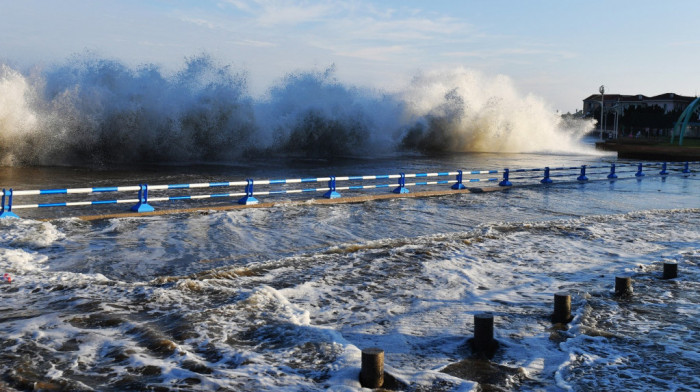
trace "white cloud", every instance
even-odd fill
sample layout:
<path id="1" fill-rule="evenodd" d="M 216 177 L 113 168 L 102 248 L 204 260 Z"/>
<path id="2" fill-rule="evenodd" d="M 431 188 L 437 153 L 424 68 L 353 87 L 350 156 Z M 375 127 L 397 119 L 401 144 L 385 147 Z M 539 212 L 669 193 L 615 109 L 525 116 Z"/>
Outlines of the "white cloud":
<path id="1" fill-rule="evenodd" d="M 253 11 L 251 7 L 246 1 L 236 0 L 227 0 L 220 4 L 220 8 L 224 8 L 224 4 L 230 4 L 232 5 L 239 10 L 247 12 L 251 12 Z"/>
<path id="2" fill-rule="evenodd" d="M 234 40 L 233 43 L 237 45 L 254 47 L 263 48 L 272 47 L 276 47 L 279 45 L 278 44 L 271 42 L 252 40 L 247 39 L 243 39 L 241 40 Z"/>
<path id="3" fill-rule="evenodd" d="M 395 56 L 404 54 L 410 49 L 401 45 L 395 45 L 393 46 L 364 47 L 356 50 L 344 51 L 340 50 L 335 53 L 338 55 L 348 57 L 352 57 L 366 60 L 377 61 L 386 61 Z"/>
<path id="4" fill-rule="evenodd" d="M 258 24 L 264 27 L 276 26 L 281 25 L 294 26 L 311 22 L 327 22 L 329 17 L 335 13 L 336 9 L 327 5 L 320 4 L 305 6 L 284 4 L 266 4 L 263 9 L 261 14 L 257 18 Z"/>
<path id="5" fill-rule="evenodd" d="M 525 56 L 534 56 L 540 59 L 542 58 L 559 59 L 570 59 L 578 57 L 577 52 L 539 49 L 520 47 L 515 48 L 511 47 L 505 47 L 507 48 L 475 50 L 467 51 L 452 51 L 444 52 L 443 55 L 447 57 L 462 58 L 478 58 L 482 59 L 493 58 L 510 58 L 514 59 Z"/>
<path id="6" fill-rule="evenodd" d="M 211 21 L 207 20 L 203 18 L 193 18 L 185 16 L 180 18 L 181 21 L 191 24 L 204 27 L 211 29 L 215 29 L 219 27 L 217 24 Z"/>
<path id="7" fill-rule="evenodd" d="M 336 14 L 340 11 L 347 8 L 344 3 L 331 1 L 323 2 L 295 2 L 271 0 L 257 0 L 253 1 L 237 0 L 227 0 L 225 3 L 229 4 L 239 11 L 243 11 L 249 15 L 249 22 L 260 27 L 290 26 L 294 26 L 310 22 L 321 21 L 327 19 Z"/>
<path id="8" fill-rule="evenodd" d="M 471 25 L 460 19 L 432 12 L 428 13 L 416 8 L 393 8 L 360 1 L 346 2 L 333 0 L 318 2 L 299 2 L 295 3 L 273 0 L 229 0 L 219 4 L 221 12 L 215 13 L 198 10 L 180 10 L 174 15 L 181 21 L 200 28 L 212 30 L 212 34 L 227 35 L 227 42 L 235 45 L 286 52 L 309 53 L 326 58 L 337 56 L 378 62 L 399 61 L 402 56 L 423 57 L 440 45 L 464 44 L 481 35 Z"/>
<path id="9" fill-rule="evenodd" d="M 246 1 L 242 0 L 227 0 L 235 9 L 247 11 L 248 15 L 232 14 L 226 19 L 230 22 L 238 22 L 254 28 L 277 29 L 281 32 L 298 34 L 294 27 L 310 23 L 316 24 L 308 32 L 312 34 L 325 35 L 342 41 L 346 37 L 378 41 L 429 39 L 437 35 L 454 35 L 473 32 L 473 28 L 461 20 L 442 15 L 430 15 L 418 9 L 410 9 L 380 8 L 371 3 L 336 1 L 312 2 L 299 2 L 295 3 L 273 0 Z M 201 24 L 202 20 L 195 20 Z"/>

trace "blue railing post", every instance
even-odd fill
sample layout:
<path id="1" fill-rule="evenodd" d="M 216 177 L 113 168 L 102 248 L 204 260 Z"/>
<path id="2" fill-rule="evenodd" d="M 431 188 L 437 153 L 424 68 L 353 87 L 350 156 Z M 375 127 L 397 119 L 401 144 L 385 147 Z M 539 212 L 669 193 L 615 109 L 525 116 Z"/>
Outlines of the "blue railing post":
<path id="1" fill-rule="evenodd" d="M 253 196 L 254 190 L 254 180 L 252 179 L 247 179 L 247 184 L 245 188 L 246 196 L 245 196 L 238 201 L 238 204 L 247 205 L 252 205 L 257 204 L 260 202 Z"/>
<path id="2" fill-rule="evenodd" d="M 0 211 L 0 218 L 20 218 L 16 214 L 12 212 L 13 192 L 12 188 L 9 189 L 9 193 L 4 187 L 2 190 L 2 198 L 1 203 L 2 205 Z M 6 193 L 8 198 L 7 210 L 5 205 Z"/>
<path id="3" fill-rule="evenodd" d="M 139 191 L 138 193 L 139 203 L 131 207 L 131 211 L 141 213 L 154 211 L 154 209 L 148 202 L 148 184 L 139 184 Z"/>
<path id="4" fill-rule="evenodd" d="M 456 183 L 452 185 L 451 189 L 457 190 L 461 190 L 466 188 L 463 183 L 463 172 L 462 170 L 458 170 L 458 173 L 456 177 Z"/>
<path id="5" fill-rule="evenodd" d="M 544 170 L 544 177 L 540 182 L 543 184 L 549 184 L 553 182 L 550 177 L 550 169 L 549 167 L 545 167 Z"/>
<path id="6" fill-rule="evenodd" d="M 667 163 L 665 162 L 663 162 L 662 169 L 659 173 L 659 175 L 668 175 L 669 173 L 667 171 Z"/>
<path id="7" fill-rule="evenodd" d="M 578 177 L 577 178 L 578 181 L 588 181 L 588 179 L 586 176 L 586 165 L 582 165 L 581 167 L 580 176 Z"/>
<path id="8" fill-rule="evenodd" d="M 682 173 L 687 174 L 691 173 L 691 172 L 689 168 L 689 162 L 686 161 L 684 165 L 684 170 L 683 168 Z"/>
<path id="9" fill-rule="evenodd" d="M 341 196 L 336 190 L 336 178 L 335 176 L 331 176 L 327 186 L 331 189 L 322 196 L 329 199 L 331 199 L 340 198 Z"/>
<path id="10" fill-rule="evenodd" d="M 398 194 L 402 194 L 409 193 L 409 191 L 405 186 L 405 173 L 400 173 L 401 177 L 399 178 L 398 187 L 393 190 L 392 192 Z"/>
<path id="11" fill-rule="evenodd" d="M 500 183 L 499 181 L 499 186 L 512 186 L 512 184 L 509 180 L 509 170 L 508 168 L 504 169 L 503 178 L 503 179 Z"/>
<path id="12" fill-rule="evenodd" d="M 641 177 L 645 175 L 643 172 L 643 164 L 641 163 L 638 164 L 638 169 L 636 173 L 635 174 L 636 177 Z"/>
<path id="13" fill-rule="evenodd" d="M 611 167 L 610 174 L 606 177 L 609 179 L 615 179 L 619 177 L 616 174 L 616 166 L 613 162 L 611 165 Z"/>

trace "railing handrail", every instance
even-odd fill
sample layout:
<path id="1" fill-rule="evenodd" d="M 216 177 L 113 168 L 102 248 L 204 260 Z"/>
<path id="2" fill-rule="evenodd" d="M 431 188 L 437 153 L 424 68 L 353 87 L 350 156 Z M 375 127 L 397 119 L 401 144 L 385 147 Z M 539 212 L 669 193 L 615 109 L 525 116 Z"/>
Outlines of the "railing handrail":
<path id="1" fill-rule="evenodd" d="M 608 179 L 616 179 L 618 173 L 631 173 L 636 171 L 635 177 L 641 177 L 645 175 L 643 168 L 661 167 L 660 175 L 668 175 L 667 169 L 683 165 L 683 173 L 690 173 L 689 165 L 700 164 L 695 162 L 663 162 L 627 164 L 587 165 L 563 167 L 527 168 L 495 170 L 464 170 L 437 172 L 350 176 L 338 176 L 256 180 L 252 179 L 233 181 L 149 185 L 106 186 L 74 188 L 24 190 L 2 189 L 0 217 L 16 217 L 12 209 L 44 208 L 49 207 L 71 207 L 108 204 L 138 203 L 131 209 L 138 212 L 154 211 L 148 202 L 206 199 L 228 197 L 244 197 L 237 202 L 241 204 L 253 204 L 258 202 L 255 196 L 320 192 L 326 192 L 323 197 L 332 198 L 341 197 L 337 191 L 385 188 L 396 186 L 393 193 L 409 193 L 407 187 L 452 184 L 452 189 L 465 189 L 464 182 L 472 183 L 481 182 L 499 182 L 499 178 L 473 177 L 486 175 L 504 173 L 498 186 L 509 186 L 513 184 L 508 180 L 536 179 L 540 176 L 531 176 L 509 177 L 513 173 L 544 172 L 544 176 L 539 183 L 547 184 L 552 182 L 552 177 L 557 178 L 572 176 L 576 174 L 563 173 L 551 174 L 555 171 L 581 170 L 577 181 L 588 181 L 586 174 L 607 174 Z M 44 203 L 13 205 L 13 197 L 72 194 L 83 194 L 139 191 L 138 198 L 83 201 L 67 201 Z M 179 189 L 193 189 L 235 187 L 245 186 L 245 191 L 225 193 L 148 197 L 148 191 L 161 191 Z M 254 186 L 318 183 L 329 182 L 327 187 L 255 191 Z M 365 181 L 371 180 L 398 180 L 398 183 L 336 186 L 336 182 Z M 447 180 L 406 182 L 407 178 L 429 178 L 455 176 L 455 179 Z M 609 172 L 591 172 L 590 169 L 609 169 Z M 634 170 L 618 170 L 621 168 Z"/>
<path id="2" fill-rule="evenodd" d="M 74 194 L 83 193 L 118 192 L 138 191 L 140 186 L 116 186 L 114 187 L 104 186 L 102 187 L 68 188 L 29 190 L 14 190 L 14 196 L 21 196 L 57 194 Z M 202 188 L 243 186 L 247 185 L 247 180 L 240 181 L 196 183 L 164 184 L 156 185 L 149 185 L 149 190 L 187 189 Z M 254 184 L 263 185 L 305 183 L 322 182 L 329 181 L 331 177 L 314 177 L 312 178 L 276 179 L 256 180 Z M 335 177 L 336 181 L 370 180 L 387 179 L 397 179 L 401 177 L 401 174 L 386 174 L 384 175 L 344 176 Z M 435 177 L 440 176 L 454 176 L 458 174 L 457 170 L 452 172 L 441 172 L 423 173 L 405 174 L 405 178 Z M 464 174 L 498 174 L 499 170 L 482 170 L 480 171 L 463 171 Z"/>

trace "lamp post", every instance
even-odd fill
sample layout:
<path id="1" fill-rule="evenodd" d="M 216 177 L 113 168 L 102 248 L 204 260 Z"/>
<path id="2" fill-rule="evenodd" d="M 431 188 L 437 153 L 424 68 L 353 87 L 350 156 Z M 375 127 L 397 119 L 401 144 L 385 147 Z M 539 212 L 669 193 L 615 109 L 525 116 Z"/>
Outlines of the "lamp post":
<path id="1" fill-rule="evenodd" d="M 601 111 L 600 130 L 600 136 L 601 142 L 603 139 L 603 123 L 604 103 L 604 93 L 605 89 L 603 84 L 599 87 L 599 91 L 601 95 Z"/>

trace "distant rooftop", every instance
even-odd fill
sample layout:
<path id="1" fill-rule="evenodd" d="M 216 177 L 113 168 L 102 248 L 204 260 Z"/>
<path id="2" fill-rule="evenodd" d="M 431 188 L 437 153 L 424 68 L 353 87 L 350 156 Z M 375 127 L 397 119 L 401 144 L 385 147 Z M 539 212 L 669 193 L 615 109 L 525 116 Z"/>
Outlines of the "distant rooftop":
<path id="1" fill-rule="evenodd" d="M 690 102 L 697 97 L 684 96 L 673 93 L 664 93 L 656 96 L 648 97 L 642 94 L 633 95 L 611 94 L 604 94 L 603 99 L 606 101 L 621 101 L 625 102 L 640 101 L 653 101 L 658 102 L 658 101 L 681 102 Z M 584 101 L 592 101 L 590 100 L 600 101 L 602 95 L 598 94 L 593 94 L 583 100 Z"/>

